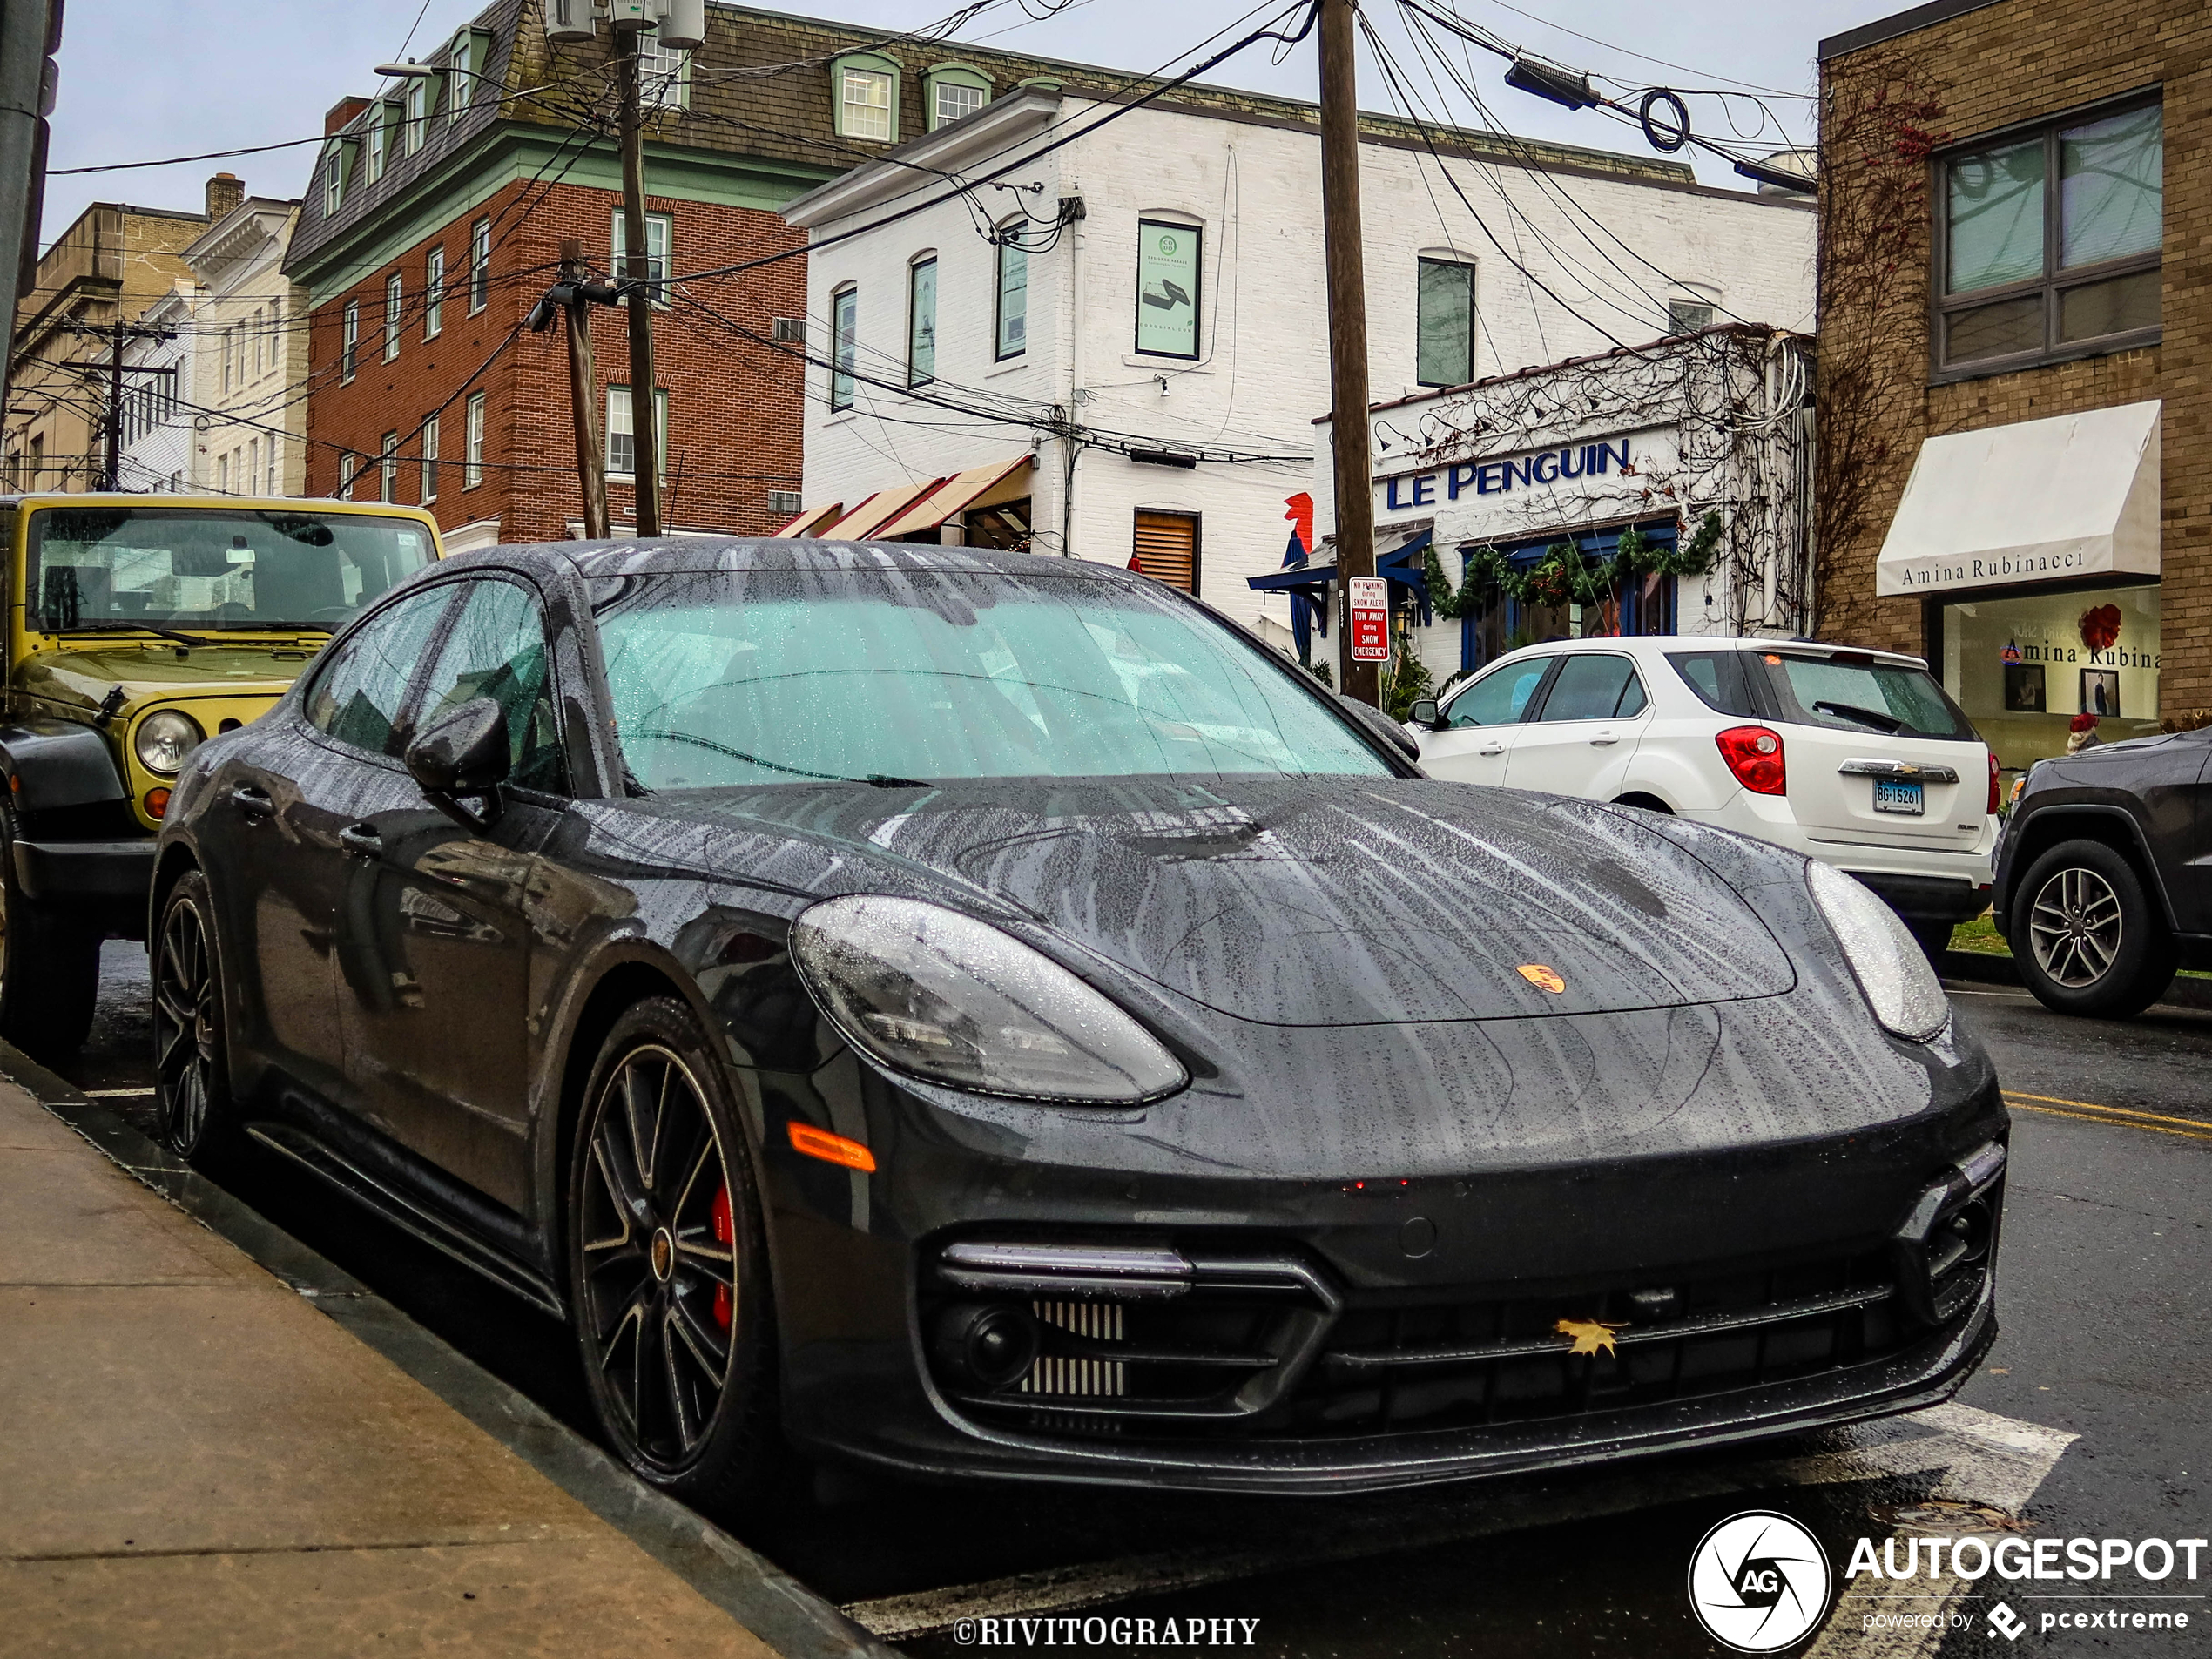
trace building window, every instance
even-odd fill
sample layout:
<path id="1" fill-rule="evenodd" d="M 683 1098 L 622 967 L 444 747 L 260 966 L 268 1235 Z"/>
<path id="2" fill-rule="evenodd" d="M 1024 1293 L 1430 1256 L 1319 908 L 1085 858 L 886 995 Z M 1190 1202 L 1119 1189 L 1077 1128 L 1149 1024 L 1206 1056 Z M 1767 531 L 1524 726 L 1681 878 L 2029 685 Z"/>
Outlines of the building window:
<path id="1" fill-rule="evenodd" d="M 435 339 L 442 331 L 442 307 L 444 276 L 445 255 L 442 246 L 430 249 L 426 260 L 424 302 L 424 337 L 426 341 Z"/>
<path id="2" fill-rule="evenodd" d="M 630 387 L 612 384 L 608 388 L 606 412 L 607 448 L 606 471 L 610 480 L 635 480 L 636 455 L 632 399 Z M 658 469 L 664 477 L 667 465 L 668 393 L 664 389 L 656 392 L 656 432 Z"/>
<path id="3" fill-rule="evenodd" d="M 1001 240 L 997 246 L 997 268 L 995 295 L 995 356 L 1001 361 L 1026 351 L 1027 250 L 1008 240 Z M 1001 226 L 1001 235 L 1010 234 L 1014 226 Z"/>
<path id="4" fill-rule="evenodd" d="M 489 36 L 472 28 L 463 28 L 455 36 L 448 55 L 449 63 L 448 109 L 449 124 L 457 123 L 475 100 L 477 77 L 482 70 L 483 50 Z"/>
<path id="5" fill-rule="evenodd" d="M 2162 112 L 2152 103 L 2092 118 L 2051 124 L 2038 131 L 1947 155 L 1940 165 L 1943 208 L 1938 241 L 1937 368 L 1986 373 L 2052 358 L 2128 348 L 2155 341 L 2161 322 Z"/>
<path id="6" fill-rule="evenodd" d="M 803 509 L 803 498 L 800 491 L 772 489 L 767 491 L 767 507 L 770 513 L 787 517 L 798 515 Z"/>
<path id="7" fill-rule="evenodd" d="M 1716 308 L 1712 301 L 1692 298 L 1674 298 L 1668 300 L 1668 329 L 1670 336 L 1686 335 L 1712 326 L 1716 319 Z"/>
<path id="8" fill-rule="evenodd" d="M 383 360 L 388 362 L 395 360 L 399 354 L 403 305 L 403 278 L 399 273 L 395 273 L 388 277 L 385 287 Z"/>
<path id="9" fill-rule="evenodd" d="M 342 138 L 328 147 L 323 173 L 323 208 L 326 219 L 336 216 L 342 206 L 347 173 L 355 142 L 350 138 Z"/>
<path id="10" fill-rule="evenodd" d="M 404 153 L 411 156 L 421 152 L 427 135 L 430 83 L 426 78 L 409 81 L 405 96 Z"/>
<path id="11" fill-rule="evenodd" d="M 378 460 L 379 481 L 379 500 L 388 504 L 395 500 L 399 463 L 398 460 L 399 434 L 395 430 L 382 435 Z"/>
<path id="12" fill-rule="evenodd" d="M 358 300 L 348 300 L 345 305 L 342 314 L 341 383 L 352 381 L 355 376 L 358 355 L 360 311 Z"/>
<path id="13" fill-rule="evenodd" d="M 245 470 L 240 481 L 242 493 L 251 494 L 257 487 L 260 475 L 261 441 L 257 437 L 249 441 L 246 450 L 246 460 Z"/>
<path id="14" fill-rule="evenodd" d="M 230 488 L 230 456 L 228 452 L 217 456 L 217 477 L 216 481 L 217 493 L 226 495 L 232 493 Z"/>
<path id="15" fill-rule="evenodd" d="M 388 105 L 380 103 L 371 112 L 368 132 L 368 182 L 373 185 L 381 179 L 386 171 L 389 152 L 389 125 L 387 117 Z"/>
<path id="16" fill-rule="evenodd" d="M 1143 354 L 1194 360 L 1199 355 L 1198 308 L 1200 295 L 1202 230 L 1193 226 L 1139 219 L 1135 350 Z"/>
<path id="17" fill-rule="evenodd" d="M 991 82 L 981 71 L 967 64 L 941 64 L 927 69 L 923 77 L 925 109 L 930 131 L 977 112 L 991 99 Z"/>
<path id="18" fill-rule="evenodd" d="M 469 395 L 466 403 L 464 439 L 463 489 L 474 489 L 482 482 L 484 460 L 486 393 L 479 392 Z"/>
<path id="19" fill-rule="evenodd" d="M 250 333 L 252 342 L 252 376 L 257 381 L 264 372 L 264 361 L 266 317 L 264 310 L 258 307 L 253 314 Z"/>
<path id="20" fill-rule="evenodd" d="M 688 108 L 691 76 L 689 50 L 659 45 L 655 33 L 647 30 L 637 37 L 640 105 L 645 111 Z"/>
<path id="21" fill-rule="evenodd" d="M 351 500 L 360 458 L 349 451 L 342 451 L 339 456 L 337 495 L 340 499 Z"/>
<path id="22" fill-rule="evenodd" d="M 857 342 L 857 289 L 846 287 L 832 295 L 831 367 L 829 406 L 833 411 L 852 408 L 854 399 Z"/>
<path id="23" fill-rule="evenodd" d="M 1200 520 L 1197 515 L 1138 510 L 1135 516 L 1133 556 L 1135 567 L 1143 574 L 1188 593 L 1197 593 Z"/>
<path id="24" fill-rule="evenodd" d="M 264 494 L 273 498 L 280 494 L 279 462 L 279 441 L 273 435 L 266 441 L 264 449 L 266 472 L 265 475 Z"/>
<path id="25" fill-rule="evenodd" d="M 832 72 L 834 92 L 833 125 L 838 136 L 880 142 L 894 141 L 898 135 L 898 92 L 900 75 L 897 61 L 877 53 L 852 54 L 833 61 Z"/>
<path id="26" fill-rule="evenodd" d="M 469 312 L 473 315 L 484 310 L 488 304 L 491 239 L 489 219 L 475 221 L 470 233 Z"/>
<path id="27" fill-rule="evenodd" d="M 436 500 L 440 433 L 439 415 L 434 413 L 425 419 L 421 434 L 421 500 L 425 505 Z"/>
<path id="28" fill-rule="evenodd" d="M 1423 258 L 1417 264 L 1417 382 L 1430 386 L 1458 386 L 1474 380 L 1475 266 L 1460 261 Z"/>
<path id="29" fill-rule="evenodd" d="M 916 261 L 910 266 L 908 320 L 907 383 L 912 387 L 926 383 L 934 379 L 938 264 L 934 256 Z"/>
<path id="30" fill-rule="evenodd" d="M 672 219 L 667 214 L 649 213 L 645 215 L 647 279 L 652 286 L 650 297 L 653 304 L 664 306 L 668 303 L 664 286 L 669 272 L 669 261 L 672 236 Z M 625 215 L 618 209 L 612 214 L 612 273 L 618 278 L 628 277 L 626 225 Z"/>

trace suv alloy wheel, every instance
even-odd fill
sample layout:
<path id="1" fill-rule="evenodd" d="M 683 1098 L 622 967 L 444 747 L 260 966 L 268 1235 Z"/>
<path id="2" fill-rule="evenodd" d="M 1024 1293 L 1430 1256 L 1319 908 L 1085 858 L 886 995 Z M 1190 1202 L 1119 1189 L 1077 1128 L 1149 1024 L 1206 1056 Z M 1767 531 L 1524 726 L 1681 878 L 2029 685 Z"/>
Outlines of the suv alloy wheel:
<path id="1" fill-rule="evenodd" d="M 2151 1004 L 2170 982 L 2179 959 L 2175 941 L 2131 861 L 2107 843 L 2077 839 L 2053 846 L 2036 860 L 2015 891 L 2008 932 L 2024 981 L 2037 997 L 2054 1011 L 2095 1017 L 2128 1018 Z"/>

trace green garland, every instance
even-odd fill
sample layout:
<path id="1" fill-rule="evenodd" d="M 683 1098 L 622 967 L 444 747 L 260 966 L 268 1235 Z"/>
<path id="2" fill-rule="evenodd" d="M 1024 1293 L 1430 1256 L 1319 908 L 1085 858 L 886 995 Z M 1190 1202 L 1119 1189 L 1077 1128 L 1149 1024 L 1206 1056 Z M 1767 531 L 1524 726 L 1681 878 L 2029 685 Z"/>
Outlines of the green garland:
<path id="1" fill-rule="evenodd" d="M 1425 551 L 1425 572 L 1433 613 L 1440 619 L 1459 619 L 1475 613 L 1496 597 L 1527 605 L 1595 604 L 1645 573 L 1679 577 L 1701 575 L 1710 566 L 1723 530 L 1718 510 L 1708 509 L 1693 536 L 1671 546 L 1649 543 L 1634 525 L 1622 531 L 1612 558 L 1595 563 L 1581 557 L 1570 542 L 1554 543 L 1534 565 L 1518 571 L 1495 546 L 1481 545 L 1466 550 L 1460 583 L 1455 590 L 1447 578 L 1433 543 Z"/>

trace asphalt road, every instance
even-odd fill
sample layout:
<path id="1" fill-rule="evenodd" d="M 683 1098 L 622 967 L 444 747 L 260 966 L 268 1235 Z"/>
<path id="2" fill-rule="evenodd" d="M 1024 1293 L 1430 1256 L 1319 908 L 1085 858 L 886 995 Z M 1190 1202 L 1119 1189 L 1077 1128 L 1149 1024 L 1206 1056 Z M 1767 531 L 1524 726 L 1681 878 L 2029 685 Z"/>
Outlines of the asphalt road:
<path id="1" fill-rule="evenodd" d="M 1124 1652 L 1139 1620 L 1252 1620 L 1250 1650 L 1295 1659 L 1412 1656 L 1722 1653 L 1689 1616 L 1683 1581 L 1692 1547 L 1715 1521 L 1744 1508 L 1777 1508 L 1811 1527 L 1840 1569 L 1859 1536 L 1884 1537 L 1900 1521 L 1941 1528 L 1952 1499 L 2020 1509 L 2028 1537 L 2203 1537 L 2212 1533 L 2212 1013 L 2158 1010 L 2127 1024 L 2061 1020 L 2020 993 L 1959 989 L 1953 1005 L 1994 1054 L 2017 1118 L 2001 1259 L 2003 1336 L 1959 1403 L 2077 1437 L 2006 1497 L 2016 1463 L 1919 1468 L 1873 1430 L 1667 1460 L 1621 1474 L 1570 1475 L 1350 1501 L 1205 1499 L 1030 1488 L 933 1487 L 826 1474 L 746 1541 L 914 1652 L 945 1659 L 965 1649 L 948 1626 L 956 1614 L 1118 1618 L 1100 1650 Z M 327 1199 L 287 1169 L 251 1163 L 231 1178 L 239 1197 L 570 1423 L 589 1431 L 573 1340 L 565 1331 L 395 1228 Z M 2212 1653 L 2212 1602 L 2131 1602 L 2194 1610 L 2188 1632 L 2039 1631 L 2040 1618 L 2089 1587 L 2063 1581 L 2015 1587 L 2027 1634 L 2007 1643 L 1984 1622 L 1994 1594 L 1966 1594 L 1964 1626 L 1942 1640 L 1945 1659 L 2003 1653 Z M 145 957 L 132 947 L 110 945 L 94 1037 L 65 1076 L 149 1127 Z M 1935 1652 L 1892 1632 L 1860 1636 L 1840 1612 L 1814 1651 L 1877 1655 Z M 1094 1646 L 1079 1624 L 1034 1635 L 1035 1644 Z M 2153 1587 L 2194 1596 L 2212 1587 L 2212 1558 L 2203 1581 Z"/>

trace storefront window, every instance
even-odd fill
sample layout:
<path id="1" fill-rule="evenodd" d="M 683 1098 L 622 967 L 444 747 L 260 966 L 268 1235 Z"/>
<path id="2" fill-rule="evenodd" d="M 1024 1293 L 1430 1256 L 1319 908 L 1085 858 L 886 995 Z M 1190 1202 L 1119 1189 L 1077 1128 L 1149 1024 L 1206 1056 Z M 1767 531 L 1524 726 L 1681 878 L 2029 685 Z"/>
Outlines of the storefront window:
<path id="1" fill-rule="evenodd" d="M 2160 715 L 2161 588 L 2152 584 L 1950 603 L 1942 609 L 1942 666 L 1944 687 L 1964 709 L 2007 771 L 2023 770 L 2036 759 L 2065 753 L 2070 722 L 2080 713 L 2096 716 L 2098 738 L 2109 742 L 2157 731 Z"/>

